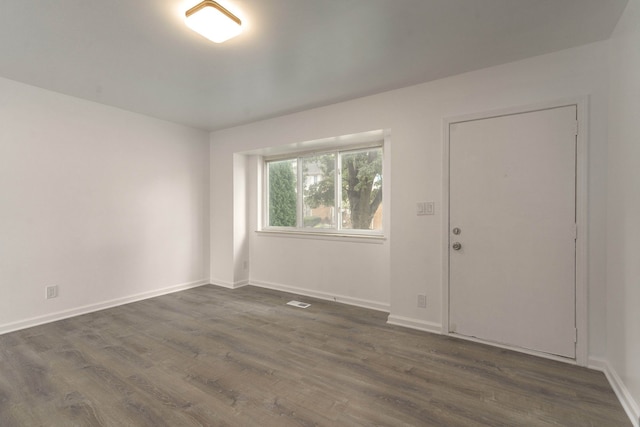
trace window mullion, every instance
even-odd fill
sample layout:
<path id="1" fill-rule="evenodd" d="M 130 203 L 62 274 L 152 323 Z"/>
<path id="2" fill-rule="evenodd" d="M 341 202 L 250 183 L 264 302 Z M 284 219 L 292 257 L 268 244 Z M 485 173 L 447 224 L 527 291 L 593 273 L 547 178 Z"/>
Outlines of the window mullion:
<path id="1" fill-rule="evenodd" d="M 335 158 L 335 176 L 334 180 L 335 202 L 336 210 L 335 217 L 336 229 L 342 229 L 342 161 L 341 152 L 336 151 Z"/>
<path id="2" fill-rule="evenodd" d="M 302 157 L 298 157 L 296 161 L 297 167 L 297 228 L 301 229 L 304 228 L 304 204 L 303 195 L 304 185 L 303 180 L 302 161 Z"/>
<path id="3" fill-rule="evenodd" d="M 270 199 L 270 191 L 269 168 L 266 163 L 263 163 L 263 169 L 262 167 L 263 177 L 263 184 L 264 182 L 263 189 L 263 213 L 262 218 L 264 226 L 269 226 L 270 222 L 269 221 L 269 212 L 271 200 Z"/>

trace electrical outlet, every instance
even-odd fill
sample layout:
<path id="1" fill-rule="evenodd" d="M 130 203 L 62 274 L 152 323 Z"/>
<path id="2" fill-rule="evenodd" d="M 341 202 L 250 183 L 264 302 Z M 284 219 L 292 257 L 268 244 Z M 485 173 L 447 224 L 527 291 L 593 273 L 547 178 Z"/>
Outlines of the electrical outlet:
<path id="1" fill-rule="evenodd" d="M 418 295 L 418 297 L 417 304 L 418 308 L 426 308 L 426 295 Z"/>
<path id="2" fill-rule="evenodd" d="M 56 285 L 52 285 L 54 286 L 47 286 L 46 289 L 46 299 L 50 299 L 55 298 L 58 296 L 58 286 Z"/>

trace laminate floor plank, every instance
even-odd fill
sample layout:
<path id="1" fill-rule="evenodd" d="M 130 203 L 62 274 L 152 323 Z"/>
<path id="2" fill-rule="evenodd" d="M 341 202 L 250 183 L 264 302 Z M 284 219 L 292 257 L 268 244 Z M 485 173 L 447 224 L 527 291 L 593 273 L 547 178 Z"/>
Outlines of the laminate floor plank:
<path id="1" fill-rule="evenodd" d="M 7 334 L 0 336 L 0 427 L 45 426 L 371 426 L 627 426 L 631 425 L 603 373 L 468 341 L 416 331 L 386 324 L 386 313 L 249 286 L 234 290 L 204 286 Z M 285 305 L 294 298 L 313 304 L 304 310 Z"/>

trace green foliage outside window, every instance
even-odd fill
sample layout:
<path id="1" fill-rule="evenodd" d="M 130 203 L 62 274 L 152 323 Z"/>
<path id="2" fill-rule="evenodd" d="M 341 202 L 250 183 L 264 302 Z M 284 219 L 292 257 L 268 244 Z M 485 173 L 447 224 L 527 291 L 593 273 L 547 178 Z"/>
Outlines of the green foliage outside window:
<path id="1" fill-rule="evenodd" d="M 297 223 L 297 213 L 296 204 L 297 200 L 296 189 L 296 174 L 294 173 L 295 161 L 286 160 L 288 161 L 275 162 L 269 163 L 269 225 L 283 227 L 296 227 Z"/>
<path id="2" fill-rule="evenodd" d="M 346 220 L 343 218 L 342 228 L 361 229 L 370 229 L 373 218 L 382 201 L 382 149 L 377 148 L 351 153 L 347 152 L 342 154 L 342 169 L 341 173 L 342 181 L 342 198 Z M 308 204 L 312 207 L 317 207 L 323 205 L 333 205 L 335 160 L 326 156 L 320 159 L 319 165 L 325 179 L 315 184 L 311 185 L 305 196 Z"/>
<path id="3" fill-rule="evenodd" d="M 383 152 L 382 147 L 329 152 L 267 162 L 268 182 L 268 227 L 295 227 L 332 229 L 373 230 L 382 230 L 380 216 L 382 209 L 382 174 Z M 297 216 L 302 215 L 302 223 L 298 225 Z M 336 206 L 336 195 L 340 195 L 340 203 Z M 303 194 L 298 201 L 298 186 Z M 302 178 L 302 183 L 297 183 L 298 173 Z M 336 173 L 337 166 L 341 169 Z"/>

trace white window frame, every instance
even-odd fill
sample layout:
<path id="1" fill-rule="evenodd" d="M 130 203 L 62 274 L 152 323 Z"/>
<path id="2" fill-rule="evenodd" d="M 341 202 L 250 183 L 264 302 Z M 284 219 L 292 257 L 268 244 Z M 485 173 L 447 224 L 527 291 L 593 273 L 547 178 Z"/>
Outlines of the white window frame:
<path id="1" fill-rule="evenodd" d="M 263 202 L 262 211 L 262 222 L 260 232 L 273 232 L 291 234 L 300 234 L 324 236 L 349 236 L 383 238 L 385 230 L 386 220 L 382 220 L 382 229 L 378 230 L 352 229 L 341 229 L 342 219 L 342 187 L 341 182 L 342 160 L 342 154 L 350 154 L 375 149 L 380 149 L 382 154 L 383 199 L 381 203 L 383 211 L 383 219 L 387 214 L 386 200 L 388 196 L 384 190 L 385 175 L 385 141 L 383 139 L 361 144 L 347 145 L 312 151 L 293 152 L 275 156 L 265 156 L 262 163 L 263 175 L 261 194 Z M 335 194 L 334 209 L 334 218 L 335 228 L 318 228 L 304 227 L 304 188 L 302 163 L 304 158 L 329 153 L 335 154 L 336 165 L 334 169 L 334 190 Z M 296 159 L 297 179 L 297 197 L 296 214 L 297 222 L 296 227 L 269 226 L 269 183 L 268 162 Z"/>

